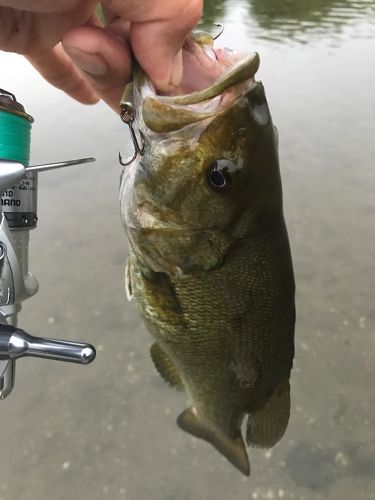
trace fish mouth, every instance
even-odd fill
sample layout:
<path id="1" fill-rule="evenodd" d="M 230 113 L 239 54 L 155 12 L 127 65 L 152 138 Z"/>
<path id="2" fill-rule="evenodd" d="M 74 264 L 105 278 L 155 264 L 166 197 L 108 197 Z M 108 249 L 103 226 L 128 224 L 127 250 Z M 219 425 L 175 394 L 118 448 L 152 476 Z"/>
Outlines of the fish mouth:
<path id="1" fill-rule="evenodd" d="M 260 62 L 258 53 L 242 54 L 230 49 L 213 47 L 214 40 L 207 36 L 204 42 L 197 41 L 190 37 L 186 40 L 182 50 L 183 64 L 183 77 L 180 85 L 168 93 L 160 93 L 159 97 L 166 97 L 165 102 L 173 102 L 174 104 L 185 105 L 197 104 L 225 93 L 231 87 L 253 78 L 259 67 Z"/>
<path id="2" fill-rule="evenodd" d="M 213 38 L 208 36 L 204 43 L 191 37 L 186 40 L 183 49 L 183 76 L 181 84 L 168 93 L 160 93 L 147 78 L 141 87 L 142 115 L 144 123 L 149 130 L 158 133 L 170 132 L 201 121 L 212 118 L 225 110 L 246 93 L 255 85 L 254 77 L 259 67 L 260 61 L 257 53 L 243 54 L 227 49 L 213 47 Z"/>

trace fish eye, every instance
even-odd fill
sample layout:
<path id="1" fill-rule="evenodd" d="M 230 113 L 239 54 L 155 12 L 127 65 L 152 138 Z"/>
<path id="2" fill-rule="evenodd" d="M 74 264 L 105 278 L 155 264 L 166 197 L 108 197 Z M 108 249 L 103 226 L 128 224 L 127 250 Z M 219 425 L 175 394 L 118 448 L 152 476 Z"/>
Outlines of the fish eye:
<path id="1" fill-rule="evenodd" d="M 208 180 L 210 187 L 216 190 L 228 189 L 231 182 L 231 178 L 230 171 L 233 170 L 233 165 L 231 161 L 226 159 L 221 159 L 215 161 L 208 170 Z"/>

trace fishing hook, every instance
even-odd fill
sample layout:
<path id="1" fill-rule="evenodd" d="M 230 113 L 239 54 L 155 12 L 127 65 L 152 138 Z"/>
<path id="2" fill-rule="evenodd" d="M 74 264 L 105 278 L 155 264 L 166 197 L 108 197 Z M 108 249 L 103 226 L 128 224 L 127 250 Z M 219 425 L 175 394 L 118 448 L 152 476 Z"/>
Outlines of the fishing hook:
<path id="1" fill-rule="evenodd" d="M 220 37 L 221 33 L 222 34 L 224 30 L 224 25 L 220 23 L 215 23 L 215 25 L 219 28 L 219 32 L 214 36 L 213 37 L 214 41 L 215 40 Z"/>
<path id="2" fill-rule="evenodd" d="M 144 137 L 141 131 L 139 132 L 142 142 L 141 147 L 138 142 L 138 141 L 133 125 L 134 120 L 135 116 L 132 104 L 130 102 L 121 103 L 121 111 L 120 116 L 122 121 L 129 126 L 129 128 L 135 151 L 131 159 L 124 162 L 120 153 L 119 154 L 119 161 L 122 166 L 127 166 L 131 164 L 135 160 L 138 155 L 142 156 L 145 148 L 144 143 Z"/>

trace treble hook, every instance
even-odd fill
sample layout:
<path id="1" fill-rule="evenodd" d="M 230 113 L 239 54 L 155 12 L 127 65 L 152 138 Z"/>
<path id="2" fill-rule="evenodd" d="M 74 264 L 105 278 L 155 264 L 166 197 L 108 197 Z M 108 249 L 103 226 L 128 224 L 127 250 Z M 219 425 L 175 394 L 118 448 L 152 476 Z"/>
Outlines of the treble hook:
<path id="1" fill-rule="evenodd" d="M 144 152 L 144 137 L 141 131 L 139 131 L 142 141 L 142 145 L 140 146 L 135 132 L 133 127 L 133 123 L 135 118 L 135 116 L 132 104 L 130 102 L 121 103 L 121 111 L 120 116 L 122 121 L 128 125 L 131 135 L 135 151 L 133 155 L 129 161 L 124 162 L 120 153 L 119 154 L 119 161 L 122 166 L 127 166 L 131 164 L 136 158 L 138 154 L 142 156 Z"/>
<path id="2" fill-rule="evenodd" d="M 214 41 L 215 40 L 220 37 L 221 33 L 222 34 L 224 30 L 224 25 L 220 23 L 215 23 L 215 25 L 219 28 L 219 32 L 214 36 L 213 37 Z"/>

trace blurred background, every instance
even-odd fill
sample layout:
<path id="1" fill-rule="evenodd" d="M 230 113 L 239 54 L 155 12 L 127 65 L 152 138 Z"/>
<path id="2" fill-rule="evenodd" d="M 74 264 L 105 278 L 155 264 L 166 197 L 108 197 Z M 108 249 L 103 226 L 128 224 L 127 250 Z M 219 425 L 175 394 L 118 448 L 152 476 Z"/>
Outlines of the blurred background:
<path id="1" fill-rule="evenodd" d="M 258 76 L 264 83 L 274 121 L 279 131 L 285 209 L 295 266 L 297 295 L 296 356 L 292 379 L 292 415 L 286 435 L 272 451 L 249 450 L 253 475 L 246 479 L 207 444 L 179 431 L 174 419 L 186 407 L 185 395 L 170 390 L 156 373 L 149 357 L 150 339 L 133 305 L 126 302 L 123 286 L 123 269 L 128 247 L 119 217 L 118 192 L 120 169 L 116 155 L 123 150 L 128 137 L 125 127 L 114 113 L 103 104 L 85 108 L 45 83 L 21 57 L 0 52 L 0 86 L 14 93 L 34 118 L 31 161 L 35 164 L 95 155 L 96 164 L 39 174 L 39 227 L 31 233 L 30 269 L 40 281 L 40 293 L 25 303 L 18 324 L 35 335 L 89 341 L 98 347 L 97 360 L 87 367 L 27 358 L 18 362 L 14 393 L 0 404 L 0 500 L 103 500 L 188 500 L 307 499 L 375 499 L 375 393 L 373 387 L 375 372 L 375 265 L 374 222 L 375 208 L 374 129 L 375 107 L 375 0 L 206 0 L 203 26 L 210 30 L 217 21 L 226 27 L 217 44 L 245 51 L 258 51 L 262 60 Z"/>

